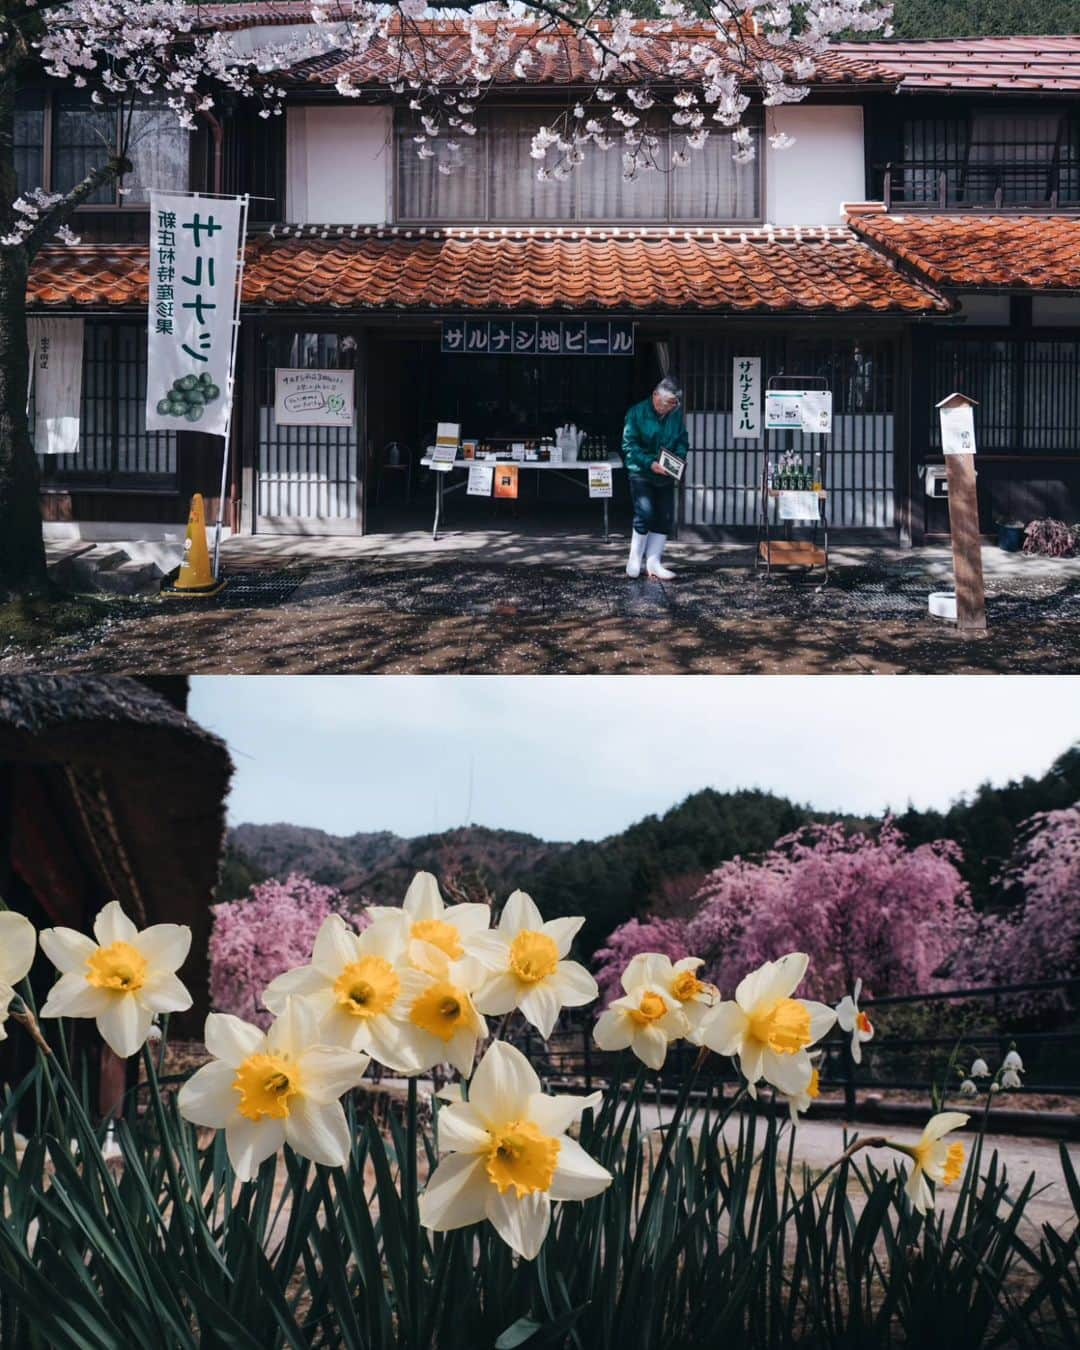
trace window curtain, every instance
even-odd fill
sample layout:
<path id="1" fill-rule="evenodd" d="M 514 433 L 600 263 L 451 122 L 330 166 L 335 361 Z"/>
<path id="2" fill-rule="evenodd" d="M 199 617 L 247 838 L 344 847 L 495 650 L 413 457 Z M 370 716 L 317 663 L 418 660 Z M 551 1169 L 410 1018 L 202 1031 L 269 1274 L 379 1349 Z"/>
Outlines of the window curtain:
<path id="1" fill-rule="evenodd" d="M 146 107 L 136 109 L 132 112 L 128 154 L 135 170 L 124 179 L 124 204 L 148 203 L 151 189 L 186 191 L 189 185 L 190 133 L 181 126 L 175 113 L 170 107 Z"/>

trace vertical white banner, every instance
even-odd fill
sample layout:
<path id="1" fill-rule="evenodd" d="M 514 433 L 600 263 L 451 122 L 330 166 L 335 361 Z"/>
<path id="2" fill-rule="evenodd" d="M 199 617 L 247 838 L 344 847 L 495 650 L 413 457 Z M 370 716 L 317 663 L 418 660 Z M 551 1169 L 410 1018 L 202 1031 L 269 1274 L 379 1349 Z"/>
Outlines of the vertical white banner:
<path id="1" fill-rule="evenodd" d="M 35 451 L 44 454 L 73 454 L 79 449 L 84 339 L 84 320 L 80 318 L 58 318 L 51 316 L 33 316 L 27 322 L 29 344 L 31 353 L 30 383 L 34 397 L 35 419 L 32 431 Z"/>
<path id="2" fill-rule="evenodd" d="M 732 438 L 737 439 L 758 439 L 761 434 L 761 359 L 757 357 L 736 356 L 733 360 L 733 383 Z"/>
<path id="3" fill-rule="evenodd" d="M 242 198 L 215 198 L 178 193 L 152 192 L 150 200 L 148 351 L 146 426 L 148 430 L 192 430 L 225 437 L 229 426 L 228 395 L 234 344 L 234 324 L 241 238 Z"/>

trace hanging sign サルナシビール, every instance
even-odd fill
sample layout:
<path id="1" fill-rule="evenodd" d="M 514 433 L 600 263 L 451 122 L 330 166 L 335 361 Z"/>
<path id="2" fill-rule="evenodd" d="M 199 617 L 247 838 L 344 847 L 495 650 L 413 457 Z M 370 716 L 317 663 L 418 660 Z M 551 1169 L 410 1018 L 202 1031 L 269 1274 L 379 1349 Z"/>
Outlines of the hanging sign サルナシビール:
<path id="1" fill-rule="evenodd" d="M 761 433 L 761 357 L 736 356 L 733 360 L 733 380 L 732 437 L 736 439 L 758 439 Z"/>
<path id="2" fill-rule="evenodd" d="M 493 319 L 451 318 L 442 320 L 441 350 L 442 354 L 537 356 L 634 356 L 634 326 L 633 321 L 580 319 Z"/>

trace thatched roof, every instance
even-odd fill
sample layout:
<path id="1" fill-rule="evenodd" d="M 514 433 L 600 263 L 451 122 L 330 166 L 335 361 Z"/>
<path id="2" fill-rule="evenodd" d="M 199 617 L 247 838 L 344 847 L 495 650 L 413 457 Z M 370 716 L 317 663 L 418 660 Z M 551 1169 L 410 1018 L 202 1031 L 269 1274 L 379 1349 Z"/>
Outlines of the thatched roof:
<path id="1" fill-rule="evenodd" d="M 11 781 L 11 866 L 52 921 L 85 926 L 101 903 L 116 898 L 139 926 L 161 921 L 184 922 L 193 928 L 192 955 L 182 974 L 197 1000 L 190 1020 L 198 1026 L 208 1004 L 206 954 L 214 887 L 217 882 L 225 825 L 225 798 L 233 767 L 225 743 L 195 724 L 182 710 L 183 686 L 155 689 L 136 679 L 113 677 L 107 679 L 37 675 L 0 678 L 0 767 Z"/>

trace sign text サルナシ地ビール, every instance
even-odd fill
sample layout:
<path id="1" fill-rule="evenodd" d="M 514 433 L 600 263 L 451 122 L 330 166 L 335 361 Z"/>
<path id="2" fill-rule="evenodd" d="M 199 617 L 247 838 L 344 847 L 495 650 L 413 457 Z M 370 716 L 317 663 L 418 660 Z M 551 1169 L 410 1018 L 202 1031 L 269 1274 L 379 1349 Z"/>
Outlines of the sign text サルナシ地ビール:
<path id="1" fill-rule="evenodd" d="M 761 357 L 736 356 L 733 360 L 733 384 L 732 437 L 736 439 L 757 439 L 761 433 Z"/>
<path id="2" fill-rule="evenodd" d="M 491 319 L 449 318 L 442 321 L 441 350 L 442 354 L 537 356 L 632 356 L 634 352 L 634 325 L 632 321 L 581 319 Z"/>
<path id="3" fill-rule="evenodd" d="M 191 194 L 151 192 L 150 209 L 148 356 L 146 426 L 148 430 L 191 430 L 224 436 L 229 427 L 229 388 L 234 347 L 234 317 L 240 241 L 242 198 L 202 198 Z"/>

